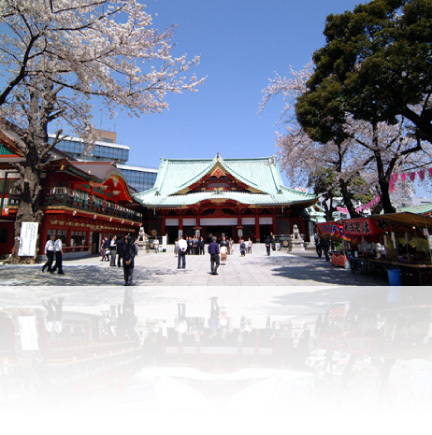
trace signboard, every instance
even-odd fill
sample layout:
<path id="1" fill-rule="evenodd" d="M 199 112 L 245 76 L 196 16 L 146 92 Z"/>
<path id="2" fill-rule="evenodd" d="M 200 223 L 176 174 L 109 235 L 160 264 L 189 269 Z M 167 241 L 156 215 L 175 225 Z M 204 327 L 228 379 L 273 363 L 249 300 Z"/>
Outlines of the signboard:
<path id="1" fill-rule="evenodd" d="M 238 219 L 236 218 L 201 218 L 200 221 L 200 225 L 203 226 L 227 226 L 238 225 Z"/>
<path id="2" fill-rule="evenodd" d="M 363 218 L 358 218 L 356 219 L 352 219 L 344 220 L 343 224 L 345 234 L 349 237 L 373 237 L 384 232 L 390 228 L 387 222 L 377 221 L 373 219 Z"/>
<path id="3" fill-rule="evenodd" d="M 36 256 L 36 246 L 38 234 L 38 222 L 22 222 L 21 227 L 20 241 L 19 244 L 18 256 Z"/>
<path id="4" fill-rule="evenodd" d="M 319 236 L 324 237 L 329 236 L 351 241 L 359 241 L 363 239 L 371 240 L 375 239 L 387 229 L 382 226 L 387 226 L 387 223 L 382 223 L 372 219 L 366 218 L 359 218 L 355 219 L 349 219 L 338 222 L 326 222 L 317 224 Z"/>
<path id="5" fill-rule="evenodd" d="M 162 250 L 166 250 L 167 248 L 167 236 L 165 235 L 163 236 L 162 237 Z"/>

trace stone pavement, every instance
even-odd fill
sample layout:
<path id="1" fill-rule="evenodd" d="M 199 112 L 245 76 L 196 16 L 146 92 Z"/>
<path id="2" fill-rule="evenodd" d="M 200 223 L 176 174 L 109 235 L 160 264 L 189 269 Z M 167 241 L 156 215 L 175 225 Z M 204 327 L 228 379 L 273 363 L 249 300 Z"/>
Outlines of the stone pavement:
<path id="1" fill-rule="evenodd" d="M 186 256 L 186 270 L 177 270 L 177 259 L 173 253 L 173 247 L 169 246 L 167 252 L 151 253 L 140 252 L 135 261 L 134 284 L 140 286 L 307 286 L 348 286 L 387 285 L 382 281 L 376 281 L 370 277 L 351 274 L 349 270 L 332 266 L 322 258 L 317 258 L 315 251 L 307 251 L 298 255 L 289 254 L 285 251 L 272 251 L 271 256 L 266 255 L 264 245 L 254 245 L 253 252 L 245 257 L 239 255 L 238 244 L 234 254 L 229 256 L 225 265 L 220 265 L 218 277 L 210 274 L 210 260 L 208 254 L 200 256 Z M 123 269 L 116 267 L 110 267 L 108 262 L 101 262 L 99 257 L 94 257 L 64 261 L 64 275 L 41 273 L 41 264 L 23 266 L 0 265 L 0 285 L 9 286 L 111 286 L 123 285 Z"/>

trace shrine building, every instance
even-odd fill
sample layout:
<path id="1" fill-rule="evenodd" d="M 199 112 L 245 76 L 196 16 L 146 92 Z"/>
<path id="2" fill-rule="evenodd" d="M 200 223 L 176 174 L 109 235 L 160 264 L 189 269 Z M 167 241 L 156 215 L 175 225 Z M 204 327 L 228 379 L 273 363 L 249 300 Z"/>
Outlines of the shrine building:
<path id="1" fill-rule="evenodd" d="M 55 148 L 50 153 L 44 165 L 41 176 L 41 192 L 39 200 L 39 209 L 42 213 L 42 218 L 39 226 L 36 256 L 43 254 L 46 241 L 50 235 L 60 236 L 64 238 L 63 250 L 66 258 L 79 257 L 99 253 L 103 238 L 115 235 L 137 234 L 142 223 L 141 205 L 134 200 L 124 175 L 112 162 L 98 161 L 78 161 Z M 21 196 L 14 189 L 19 176 L 14 164 L 25 165 L 25 157 L 17 145 L 18 138 L 12 129 L 0 125 L 0 257 L 10 255 L 14 244 L 15 223 Z"/>
<path id="2" fill-rule="evenodd" d="M 306 209 L 317 202 L 316 196 L 284 187 L 276 157 L 241 159 L 224 159 L 218 154 L 214 159 L 168 159 L 162 158 L 156 180 L 153 188 L 134 195 L 134 199 L 141 203 L 145 208 L 144 225 L 145 232 L 153 236 L 168 235 L 168 243 L 173 243 L 178 236 L 202 236 L 208 241 L 213 235 L 231 237 L 237 242 L 240 238 L 251 238 L 254 242 L 263 241 L 268 235 L 291 234 L 295 223 L 308 241 L 310 236 L 309 217 Z"/>

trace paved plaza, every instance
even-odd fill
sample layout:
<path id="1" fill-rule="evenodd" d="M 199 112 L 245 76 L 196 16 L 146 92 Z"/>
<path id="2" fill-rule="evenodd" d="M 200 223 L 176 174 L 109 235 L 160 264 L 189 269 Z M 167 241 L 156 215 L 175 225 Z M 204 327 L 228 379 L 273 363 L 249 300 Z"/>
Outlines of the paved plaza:
<path id="1" fill-rule="evenodd" d="M 285 251 L 272 251 L 270 256 L 266 256 L 265 245 L 255 244 L 252 253 L 241 258 L 238 247 L 232 255 L 228 256 L 226 264 L 219 267 L 218 276 L 210 275 L 210 255 L 186 255 L 186 270 L 177 270 L 177 259 L 174 254 L 173 246 L 168 246 L 167 252 L 153 253 L 140 252 L 135 260 L 134 283 L 138 286 L 312 286 L 320 285 L 343 286 L 387 285 L 382 281 L 377 281 L 370 277 L 351 274 L 349 270 L 333 266 L 322 258 L 317 258 L 315 251 L 306 251 L 296 255 L 290 254 Z M 123 285 L 123 269 L 116 267 L 110 267 L 107 261 L 102 262 L 98 256 L 81 259 L 64 261 L 65 276 L 40 272 L 42 263 L 29 266 L 20 266 L 0 265 L 0 281 L 1 285 L 64 286 L 110 286 Z"/>
<path id="2" fill-rule="evenodd" d="M 322 258 L 317 258 L 315 251 L 306 251 L 299 255 L 293 255 L 283 251 L 272 251 L 271 256 L 266 256 L 265 245 L 255 245 L 251 254 L 241 257 L 238 249 L 228 257 L 225 265 L 220 265 L 217 276 L 210 275 L 210 258 L 209 254 L 186 256 L 186 270 L 178 270 L 173 248 L 169 246 L 166 253 L 140 252 L 135 261 L 133 296 L 136 314 L 143 318 L 156 317 L 170 319 L 171 323 L 177 314 L 177 303 L 187 303 L 188 314 L 202 316 L 208 312 L 209 298 L 217 296 L 222 304 L 235 316 L 248 315 L 256 318 L 256 322 L 263 323 L 267 316 L 296 317 L 302 318 L 325 312 L 333 303 L 343 302 L 358 294 L 365 295 L 369 292 L 376 295 L 385 283 L 366 276 L 352 274 L 349 270 L 333 266 Z M 42 263 L 29 266 L 0 265 L 0 306 L 41 307 L 41 300 L 61 296 L 65 301 L 65 309 L 82 311 L 96 314 L 122 303 L 124 290 L 123 269 L 110 266 L 108 261 L 100 261 L 100 256 L 64 261 L 65 276 L 41 271 Z"/>

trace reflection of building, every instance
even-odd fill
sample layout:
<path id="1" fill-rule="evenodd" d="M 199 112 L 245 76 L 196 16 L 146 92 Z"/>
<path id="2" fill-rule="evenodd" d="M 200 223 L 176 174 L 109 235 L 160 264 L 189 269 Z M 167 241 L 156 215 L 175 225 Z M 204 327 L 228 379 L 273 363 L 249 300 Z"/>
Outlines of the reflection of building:
<path id="1" fill-rule="evenodd" d="M 116 143 L 116 133 L 102 130 L 95 129 L 95 133 L 98 139 L 91 145 L 79 138 L 73 137 L 67 137 L 58 143 L 56 148 L 76 159 L 82 161 L 104 161 L 115 162 L 117 166 L 122 172 L 129 186 L 139 192 L 152 188 L 157 174 L 157 169 L 128 165 L 130 147 Z M 52 134 L 50 136 L 51 140 L 56 136 Z"/>
<path id="2" fill-rule="evenodd" d="M 40 197 L 39 208 L 43 213 L 42 221 L 38 231 L 39 239 L 36 253 L 42 254 L 49 233 L 64 237 L 64 251 L 67 256 L 79 256 L 98 252 L 103 237 L 116 234 L 137 233 L 142 221 L 141 207 L 132 199 L 130 191 L 123 174 L 111 162 L 87 162 L 77 161 L 55 148 L 50 154 L 42 172 L 41 183 L 42 191 Z M 1 211 L 0 255 L 10 254 L 13 246 L 14 238 L 14 225 L 20 199 L 20 195 L 15 192 L 15 184 L 18 178 L 18 174 L 12 163 L 25 163 L 25 158 L 16 145 L 17 137 L 5 128 L 0 131 L 1 148 L 0 152 Z"/>
<path id="3" fill-rule="evenodd" d="M 60 328 L 50 328 L 50 314 L 34 308 L 12 308 L 0 310 L 0 401 L 6 385 L 20 388 L 33 379 L 41 381 L 31 393 L 46 398 L 46 385 L 50 385 L 51 398 L 65 399 L 63 387 L 74 385 L 78 387 L 68 399 L 86 407 L 90 404 L 100 404 L 101 392 L 129 410 L 139 410 L 138 418 L 142 419 L 142 412 L 160 411 L 177 413 L 181 410 L 196 412 L 203 404 L 207 410 L 252 412 L 265 410 L 282 412 L 284 417 L 295 409 L 340 414 L 341 404 L 357 416 L 359 409 L 369 412 L 385 404 L 385 410 L 392 410 L 394 405 L 420 405 L 429 411 L 432 397 L 431 330 L 431 301 L 427 293 L 408 289 L 375 287 L 371 293 L 362 288 L 362 296 L 331 305 L 331 299 L 321 299 L 322 291 L 301 293 L 299 316 L 278 316 L 258 315 L 255 308 L 244 315 L 234 314 L 233 308 L 220 306 L 216 297 L 210 298 L 210 310 L 192 310 L 190 316 L 185 303 L 178 303 L 177 312 L 159 319 L 142 318 L 137 327 L 135 314 L 142 310 L 132 302 L 132 291 L 125 292 L 122 309 L 113 305 L 101 315 L 66 311 L 62 315 Z M 98 307 L 85 307 L 88 312 L 98 311 Z M 122 317 L 127 312 L 133 316 Z"/>
<path id="4" fill-rule="evenodd" d="M 144 221 L 144 226 L 147 233 L 168 234 L 169 242 L 173 243 L 180 233 L 191 236 L 199 232 L 205 237 L 224 234 L 236 240 L 241 237 L 262 241 L 271 234 L 290 234 L 294 224 L 298 224 L 301 234 L 308 235 L 308 216 L 305 209 L 316 202 L 315 196 L 290 189 L 284 186 L 275 157 L 248 159 L 224 159 L 218 155 L 213 159 L 191 160 L 172 160 L 162 159 L 154 188 L 135 195 L 136 199 L 149 209 Z"/>
<path id="5" fill-rule="evenodd" d="M 63 311 L 55 326 L 50 324 L 55 322 L 45 310 L 36 308 L 16 308 L 0 310 L 0 386 L 7 387 L 0 389 L 12 393 L 11 397 L 19 397 L 18 394 L 24 394 L 28 388 L 37 386 L 43 389 L 51 387 L 51 393 L 66 394 L 64 388 L 75 384 L 91 388 L 98 384 L 105 385 L 112 380 L 114 374 L 118 375 L 133 368 L 137 368 L 137 363 L 143 358 L 137 335 L 128 335 L 120 332 L 118 327 L 119 319 L 97 315 L 68 311 Z M 26 382 L 35 382 L 35 385 L 25 385 Z M 60 399 L 67 399 L 66 395 Z"/>

